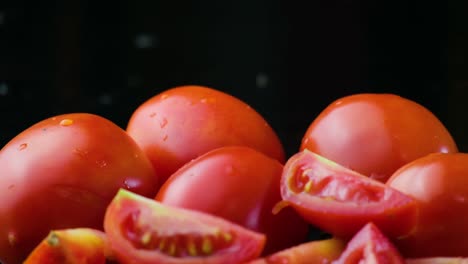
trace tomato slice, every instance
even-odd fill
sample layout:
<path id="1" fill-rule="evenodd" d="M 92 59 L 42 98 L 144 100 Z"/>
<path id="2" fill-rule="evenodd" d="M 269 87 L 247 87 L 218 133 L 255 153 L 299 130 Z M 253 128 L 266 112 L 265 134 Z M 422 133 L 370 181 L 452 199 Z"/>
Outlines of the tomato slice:
<path id="1" fill-rule="evenodd" d="M 426 257 L 424 258 L 407 258 L 406 260 L 406 264 L 468 264 L 468 258 L 458 257 Z"/>
<path id="2" fill-rule="evenodd" d="M 403 258 L 392 243 L 389 240 L 379 229 L 374 223 L 368 223 L 359 231 L 358 231 L 348 243 L 344 251 L 338 260 L 334 261 L 333 264 L 353 264 L 357 263 L 362 264 L 404 264 L 405 262 Z"/>
<path id="3" fill-rule="evenodd" d="M 146 264 L 163 263 L 167 264 L 176 263 L 186 264 L 195 263 L 241 263 L 259 257 L 264 247 L 266 239 L 265 235 L 247 229 L 222 218 L 209 214 L 192 210 L 166 205 L 123 189 L 121 189 L 114 198 L 107 209 L 104 222 L 104 228 L 109 238 L 110 245 L 116 255 L 118 260 L 124 263 L 133 263 Z"/>
<path id="4" fill-rule="evenodd" d="M 344 249 L 346 244 L 343 240 L 335 238 L 330 238 L 328 239 L 312 241 L 300 244 L 291 248 L 285 249 L 263 258 L 248 262 L 248 264 L 286 264 L 290 263 L 299 264 L 311 264 L 309 263 L 322 264 L 329 263 L 339 258 Z"/>
<path id="5" fill-rule="evenodd" d="M 369 222 L 373 222 L 388 236 L 393 238 L 406 235 L 412 231 L 417 219 L 418 210 L 416 200 L 378 181 L 365 176 L 344 167 L 315 153 L 306 149 L 290 157 L 284 168 L 281 181 L 281 193 L 284 201 L 293 207 L 311 224 L 337 237 L 349 238 Z"/>
<path id="6" fill-rule="evenodd" d="M 104 232 L 89 228 L 75 228 L 71 229 L 54 230 L 49 233 L 47 237 L 43 239 L 41 243 L 34 249 L 25 261 L 24 264 L 102 264 L 108 263 L 106 261 L 112 258 L 110 250 L 107 243 L 107 238 Z"/>

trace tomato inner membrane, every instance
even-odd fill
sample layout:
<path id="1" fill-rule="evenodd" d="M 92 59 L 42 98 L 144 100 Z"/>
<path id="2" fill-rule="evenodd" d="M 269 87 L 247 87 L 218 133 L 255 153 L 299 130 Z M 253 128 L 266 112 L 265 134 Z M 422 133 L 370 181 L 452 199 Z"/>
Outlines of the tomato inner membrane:
<path id="1" fill-rule="evenodd" d="M 378 185 L 363 181 L 353 176 L 347 175 L 343 173 L 323 168 L 318 169 L 316 168 L 300 167 L 295 173 L 291 179 L 290 189 L 296 193 L 305 193 L 328 200 L 344 202 L 363 203 L 376 202 L 381 201 L 386 196 L 386 189 Z"/>
<path id="2" fill-rule="evenodd" d="M 212 255 L 230 247 L 233 243 L 235 236 L 234 232 L 225 231 L 221 231 L 217 233 L 207 234 L 192 233 L 165 235 L 159 235 L 155 226 L 139 225 L 138 220 L 139 212 L 134 212 L 126 218 L 122 226 L 124 236 L 132 243 L 135 248 L 149 250 L 156 250 L 166 255 L 174 257 L 185 257 L 208 256 Z"/>

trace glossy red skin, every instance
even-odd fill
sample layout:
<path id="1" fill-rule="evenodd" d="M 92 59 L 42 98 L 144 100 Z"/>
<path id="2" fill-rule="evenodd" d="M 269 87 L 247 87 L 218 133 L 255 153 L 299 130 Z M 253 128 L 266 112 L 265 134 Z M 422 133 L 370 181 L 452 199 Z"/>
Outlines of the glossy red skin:
<path id="1" fill-rule="evenodd" d="M 119 188 L 127 188 L 135 192 L 148 196 L 154 196 L 158 188 L 158 179 L 148 159 L 132 138 L 127 135 L 125 131 L 107 119 L 92 114 L 76 113 L 62 115 L 46 119 L 30 127 L 11 140 L 0 152 L 0 258 L 9 263 L 16 263 L 24 260 L 31 251 L 51 230 L 78 227 L 86 227 L 102 229 L 102 223 L 106 207 Z"/>
<path id="2" fill-rule="evenodd" d="M 374 222 L 387 235 L 394 238 L 410 233 L 414 228 L 417 218 L 418 210 L 416 200 L 380 182 L 348 169 L 313 152 L 303 150 L 290 157 L 284 167 L 281 182 L 281 192 L 282 198 L 301 214 L 311 224 L 337 237 L 350 238 L 369 222 Z M 306 192 L 301 189 L 295 189 L 296 179 L 306 171 L 309 178 L 311 177 L 314 183 L 313 188 L 319 187 L 314 193 Z"/>
<path id="3" fill-rule="evenodd" d="M 275 253 L 266 257 L 249 262 L 248 264 L 320 264 L 329 264 L 333 261 L 339 258 L 345 247 L 346 243 L 342 240 L 334 238 L 329 239 L 312 241 L 303 243 Z"/>
<path id="4" fill-rule="evenodd" d="M 399 168 L 410 161 L 434 152 L 441 152 L 445 153 L 458 152 L 457 147 L 451 135 L 437 117 L 426 108 L 415 102 L 393 94 L 355 94 L 338 99 L 326 107 L 309 126 L 303 137 L 300 150 L 308 149 L 351 169 L 384 182 Z"/>
<path id="5" fill-rule="evenodd" d="M 242 145 L 254 148 L 282 162 L 285 160 L 283 147 L 276 133 L 261 115 L 241 100 L 223 92 L 211 88 L 199 86 L 182 86 L 167 90 L 149 99 L 138 107 L 130 118 L 127 128 L 128 133 L 133 137 L 147 154 L 160 177 L 163 181 L 184 164 L 208 151 L 219 147 L 233 145 Z"/>
<path id="6" fill-rule="evenodd" d="M 405 264 L 404 259 L 389 239 L 381 232 L 377 226 L 372 223 L 368 223 L 351 239 L 339 259 L 333 262 L 333 264 L 357 264 L 355 263 L 364 264 Z"/>
<path id="7" fill-rule="evenodd" d="M 24 263 L 25 264 L 105 264 L 107 259 L 112 257 L 108 244 L 107 238 L 104 232 L 96 229 L 84 228 L 74 228 L 72 229 L 54 230 L 33 250 Z"/>
<path id="8" fill-rule="evenodd" d="M 118 260 L 123 264 L 235 264 L 247 262 L 258 257 L 263 249 L 266 239 L 265 235 L 252 231 L 219 217 L 197 211 L 170 206 L 132 193 L 127 191 L 121 190 L 108 207 L 104 221 L 104 226 L 110 245 Z M 174 234 L 179 234 L 180 230 L 185 230 L 185 233 L 205 235 L 213 234 L 209 231 L 218 228 L 222 231 L 228 231 L 236 235 L 231 246 L 206 257 L 172 257 L 157 250 L 136 248 L 125 236 L 125 220 L 134 213 L 139 213 L 137 223 L 159 233 Z"/>
<path id="9" fill-rule="evenodd" d="M 416 160 L 399 169 L 389 180 L 387 184 L 416 199 L 420 208 L 420 215 L 414 233 L 395 242 L 404 255 L 410 257 L 416 257 L 461 256 L 468 257 L 468 244 L 466 239 L 468 235 L 468 227 L 467 223 L 468 215 L 468 154 L 464 153 L 454 154 L 432 154 Z"/>
<path id="10" fill-rule="evenodd" d="M 165 204 L 201 211 L 219 216 L 255 231 L 265 233 L 268 238 L 264 254 L 269 254 L 302 242 L 307 238 L 308 224 L 292 209 L 288 208 L 276 215 L 272 214 L 273 207 L 281 200 L 280 189 L 279 185 L 283 167 L 278 161 L 269 157 L 262 153 L 250 148 L 242 146 L 229 146 L 213 150 L 188 163 L 170 177 L 161 187 L 155 199 Z"/>
<path id="11" fill-rule="evenodd" d="M 468 264 L 468 258 L 456 257 L 428 257 L 426 258 L 407 258 L 406 260 L 406 264 Z"/>

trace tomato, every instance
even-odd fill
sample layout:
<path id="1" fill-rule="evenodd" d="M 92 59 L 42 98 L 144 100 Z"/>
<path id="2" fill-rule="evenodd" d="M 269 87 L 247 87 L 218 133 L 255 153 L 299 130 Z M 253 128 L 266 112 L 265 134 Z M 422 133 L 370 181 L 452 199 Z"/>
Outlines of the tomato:
<path id="1" fill-rule="evenodd" d="M 115 253 L 118 260 L 124 263 L 154 264 L 159 263 L 169 264 L 174 263 L 186 264 L 207 263 L 241 263 L 255 258 L 259 256 L 265 244 L 265 235 L 252 231 L 219 217 L 197 211 L 170 206 L 122 189 L 117 194 L 107 209 L 104 221 L 104 226 L 111 247 Z"/>
<path id="2" fill-rule="evenodd" d="M 119 188 L 125 188 L 146 196 L 154 196 L 159 186 L 157 178 L 149 160 L 131 137 L 124 130 L 105 118 L 85 113 L 74 113 L 61 115 L 43 120 L 22 132 L 5 145 L 0 153 L 0 258 L 7 263 L 16 263 L 24 260 L 30 252 L 51 230 L 78 227 L 86 227 L 102 229 L 102 223 L 106 207 Z"/>
<path id="3" fill-rule="evenodd" d="M 71 228 L 73 229 L 52 230 L 49 234 L 33 251 L 28 257 L 24 263 L 25 264 L 105 264 L 108 258 L 112 258 L 105 233 L 99 230 L 87 228 Z"/>
<path id="4" fill-rule="evenodd" d="M 325 264 L 330 263 L 334 260 L 339 258 L 346 244 L 343 240 L 333 238 L 328 239 L 312 241 L 300 244 L 283 250 L 266 257 L 249 262 L 247 264 L 308 264 L 312 263 L 317 264 Z"/>
<path id="5" fill-rule="evenodd" d="M 412 257 L 464 256 L 468 258 L 468 244 L 466 239 L 468 235 L 468 227 L 467 223 L 468 215 L 468 153 L 453 153 L 451 154 L 431 154 L 416 160 L 404 166 L 394 173 L 387 183 L 391 187 L 415 198 L 420 208 L 419 217 L 414 231 L 408 236 L 395 241 L 396 244 L 405 256 Z"/>
<path id="6" fill-rule="evenodd" d="M 283 199 L 299 212 L 304 218 L 317 227 L 337 237 L 349 238 L 369 222 L 373 222 L 387 235 L 393 238 L 408 234 L 414 227 L 418 213 L 416 203 L 414 199 L 378 181 L 357 173 L 306 149 L 291 156 L 285 165 L 281 181 L 281 192 Z"/>
<path id="7" fill-rule="evenodd" d="M 155 199 L 165 204 L 201 211 L 216 215 L 224 218 L 255 231 L 265 233 L 268 237 L 265 254 L 271 253 L 297 244 L 306 240 L 309 225 L 292 209 L 285 210 L 276 215 L 272 214 L 272 209 L 281 199 L 279 184 L 283 168 L 282 164 L 260 152 L 246 146 L 228 146 L 215 149 L 206 153 L 190 162 L 173 174 L 161 187 Z"/>
<path id="8" fill-rule="evenodd" d="M 155 169 L 163 181 L 184 164 L 194 158 L 208 151 L 219 147 L 233 145 L 242 145 L 254 148 L 282 162 L 285 160 L 283 147 L 276 133 L 261 115 L 243 101 L 230 95 L 212 88 L 200 86 L 182 86 L 169 89 L 149 99 L 138 107 L 131 116 L 127 128 L 128 133 L 135 139 L 151 160 Z"/>
<path id="9" fill-rule="evenodd" d="M 351 169 L 384 182 L 400 167 L 415 159 L 434 152 L 441 152 L 445 153 L 458 152 L 457 147 L 451 135 L 438 118 L 426 108 L 416 102 L 391 94 L 355 94 L 338 99 L 326 107 L 311 123 L 303 137 L 300 150 L 308 149 Z"/>
<path id="10" fill-rule="evenodd" d="M 410 258 L 406 259 L 406 264 L 468 264 L 468 258 L 454 257 L 428 257 L 426 258 Z"/>
<path id="11" fill-rule="evenodd" d="M 381 232 L 377 226 L 370 222 L 363 227 L 360 231 L 358 231 L 348 243 L 344 251 L 338 260 L 334 261 L 333 264 L 357 264 L 355 263 L 364 264 L 404 264 L 405 262 L 403 258 L 389 239 Z"/>

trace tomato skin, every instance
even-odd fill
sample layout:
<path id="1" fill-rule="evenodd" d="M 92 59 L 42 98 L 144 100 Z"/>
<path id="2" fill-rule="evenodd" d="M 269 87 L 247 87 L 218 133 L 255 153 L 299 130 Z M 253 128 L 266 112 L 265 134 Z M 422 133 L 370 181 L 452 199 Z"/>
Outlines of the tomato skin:
<path id="1" fill-rule="evenodd" d="M 124 130 L 105 118 L 96 115 L 83 113 L 73 113 L 61 115 L 43 120 L 23 131 L 4 146 L 0 153 L 0 258 L 7 263 L 17 263 L 25 259 L 31 251 L 51 230 L 78 227 L 102 229 L 102 223 L 106 207 L 119 188 L 127 188 L 137 193 L 148 196 L 154 196 L 159 186 L 158 179 L 148 159 L 132 138 L 127 135 Z"/>
<path id="2" fill-rule="evenodd" d="M 333 262 L 333 264 L 353 264 L 357 263 L 361 264 L 404 264 L 405 262 L 403 258 L 389 239 L 381 232 L 377 226 L 370 222 L 363 227 L 360 231 L 358 231 L 348 243 L 340 258 Z"/>
<path id="3" fill-rule="evenodd" d="M 468 227 L 466 220 L 468 216 L 468 153 L 454 153 L 450 154 L 431 154 L 416 160 L 402 167 L 388 180 L 387 185 L 415 198 L 420 209 L 420 216 L 414 232 L 408 236 L 395 241 L 400 250 L 405 256 L 412 257 L 464 256 L 468 258 L 468 244 L 466 240 L 468 233 Z"/>
<path id="4" fill-rule="evenodd" d="M 165 204 L 196 210 L 219 216 L 255 231 L 265 233 L 268 238 L 264 254 L 269 254 L 305 241 L 307 237 L 308 225 L 295 211 L 288 207 L 275 216 L 272 212 L 275 204 L 281 201 L 280 188 L 280 180 L 283 168 L 282 164 L 260 152 L 246 146 L 228 146 L 216 149 L 202 155 L 188 163 L 172 175 L 161 187 L 155 199 Z"/>
<path id="5" fill-rule="evenodd" d="M 105 264 L 107 259 L 112 257 L 110 251 L 105 233 L 99 230 L 87 228 L 74 228 L 70 229 L 56 230 L 51 231 L 47 237 L 33 250 L 24 263 L 25 264 Z"/>
<path id="6" fill-rule="evenodd" d="M 338 259 L 345 247 L 346 243 L 342 240 L 335 238 L 331 238 L 329 239 L 319 240 L 302 243 L 275 253 L 266 257 L 249 262 L 247 264 L 308 264 L 312 263 L 317 264 L 329 264 L 334 260 Z"/>
<path id="7" fill-rule="evenodd" d="M 293 155 L 285 164 L 281 180 L 281 193 L 283 200 L 293 207 L 302 217 L 317 227 L 337 237 L 349 238 L 369 222 L 374 222 L 387 235 L 393 238 L 408 234 L 414 229 L 418 214 L 417 202 L 412 198 L 378 181 L 357 173 L 306 149 Z"/>
<path id="8" fill-rule="evenodd" d="M 122 189 L 117 194 L 107 209 L 104 221 L 104 226 L 110 245 L 118 260 L 123 264 L 203 264 L 213 264 L 220 263 L 231 264 L 243 263 L 259 256 L 264 246 L 266 238 L 263 234 L 252 231 L 219 217 L 197 211 L 180 208 L 162 204 L 158 202 Z M 194 245 L 193 256 L 188 255 L 172 256 L 177 253 L 189 252 L 187 244 L 188 237 L 221 237 L 227 233 L 231 234 L 228 244 L 221 248 L 213 242 L 208 255 L 200 255 L 203 249 L 202 243 Z M 171 256 L 169 252 L 173 242 L 175 246 Z M 127 220 L 131 218 L 131 224 Z M 136 240 L 138 245 L 133 244 Z"/>
<path id="9" fill-rule="evenodd" d="M 384 182 L 401 166 L 417 158 L 436 152 L 450 153 L 459 151 L 450 133 L 435 115 L 418 103 L 393 94 L 355 94 L 338 99 L 326 107 L 309 126 L 302 139 L 300 150 L 308 149 L 351 169 Z"/>
<path id="10" fill-rule="evenodd" d="M 456 257 L 428 257 L 426 258 L 407 258 L 406 260 L 406 264 L 468 264 L 468 258 Z"/>
<path id="11" fill-rule="evenodd" d="M 161 179 L 165 180 L 180 167 L 192 159 L 208 151 L 219 147 L 233 145 L 242 145 L 254 148 L 282 162 L 285 160 L 283 147 L 275 132 L 261 115 L 241 100 L 223 92 L 208 87 L 194 86 L 182 86 L 169 89 L 149 99 L 138 107 L 130 118 L 127 128 L 128 133 L 133 137 L 147 154 Z"/>

